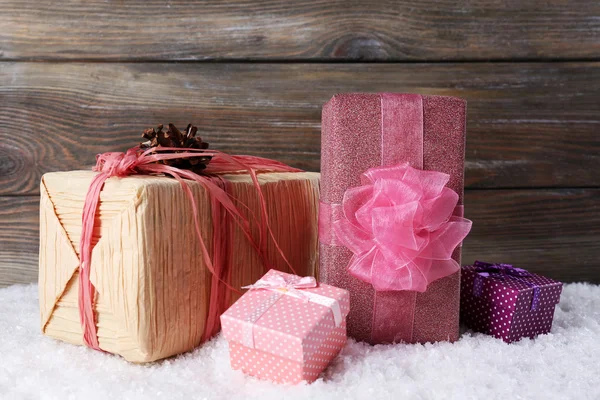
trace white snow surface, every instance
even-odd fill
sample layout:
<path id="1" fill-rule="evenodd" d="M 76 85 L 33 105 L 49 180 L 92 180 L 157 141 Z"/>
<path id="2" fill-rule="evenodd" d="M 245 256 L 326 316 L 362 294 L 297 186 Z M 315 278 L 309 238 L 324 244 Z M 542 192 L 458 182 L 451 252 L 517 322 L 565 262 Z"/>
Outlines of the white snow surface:
<path id="1" fill-rule="evenodd" d="M 344 350 L 318 381 L 312 384 L 278 385 L 248 377 L 230 368 L 226 341 L 220 336 L 192 352 L 148 365 L 130 364 L 119 357 L 64 343 L 43 336 L 40 332 L 36 285 L 16 285 L 0 290 L 0 399 L 7 399 L 226 399 L 263 400 L 278 399 L 395 399 L 600 399 L 600 286 L 579 283 L 565 285 L 560 303 L 556 311 L 552 333 L 532 340 L 527 339 L 509 345 L 486 335 L 465 332 L 458 342 L 417 345 L 402 344 L 371 346 L 350 340 Z"/>

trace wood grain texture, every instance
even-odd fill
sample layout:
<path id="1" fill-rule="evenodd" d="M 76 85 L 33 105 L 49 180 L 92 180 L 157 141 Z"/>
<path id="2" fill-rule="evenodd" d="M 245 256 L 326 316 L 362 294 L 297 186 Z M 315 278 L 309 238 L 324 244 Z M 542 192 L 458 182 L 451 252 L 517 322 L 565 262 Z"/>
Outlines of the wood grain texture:
<path id="1" fill-rule="evenodd" d="M 474 221 L 472 232 L 464 243 L 463 264 L 472 263 L 475 259 L 508 262 L 565 282 L 580 281 L 600 282 L 600 261 L 598 257 L 600 250 L 600 189 L 559 189 L 539 190 L 472 190 L 466 192 L 466 216 Z M 37 281 L 38 231 L 38 198 L 33 196 L 19 197 L 0 197 L 0 287 L 15 283 L 27 283 Z"/>
<path id="2" fill-rule="evenodd" d="M 102 1 L 0 0 L 0 56 L 6 59 L 71 60 L 217 60 L 225 59 L 286 60 L 454 60 L 599 58 L 600 54 L 600 3 L 595 0 L 467 0 L 459 2 L 447 0 L 361 1 L 331 0 L 266 0 L 258 1 L 242 0 L 180 1 L 142 0 L 122 2 Z"/>
<path id="3" fill-rule="evenodd" d="M 470 264 L 476 260 L 511 263 L 518 266 L 565 282 L 578 281 L 588 281 L 600 284 L 600 195 L 600 189 L 548 189 L 544 190 L 479 190 L 467 192 L 465 200 L 466 217 L 473 221 L 473 228 L 464 245 L 463 264 Z"/>
<path id="4" fill-rule="evenodd" d="M 600 100 L 600 63 L 463 64 L 322 64 L 148 64 L 26 63 L 0 63 L 0 194 L 37 194 L 40 175 L 48 171 L 90 168 L 99 152 L 122 150 L 139 143 L 142 130 L 162 122 L 185 126 L 189 122 L 195 123 L 212 148 L 273 158 L 307 170 L 319 170 L 321 106 L 336 92 L 396 91 L 459 96 L 468 100 L 466 177 L 469 188 L 559 187 L 600 186 Z"/>
<path id="5" fill-rule="evenodd" d="M 39 197 L 0 197 L 0 288 L 11 284 L 37 282 L 38 276 L 39 214 Z"/>

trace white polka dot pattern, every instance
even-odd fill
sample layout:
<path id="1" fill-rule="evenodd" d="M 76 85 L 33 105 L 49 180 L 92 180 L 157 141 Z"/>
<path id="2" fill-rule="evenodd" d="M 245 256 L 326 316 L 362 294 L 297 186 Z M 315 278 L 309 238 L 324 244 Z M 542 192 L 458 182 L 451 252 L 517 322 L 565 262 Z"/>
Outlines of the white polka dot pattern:
<path id="1" fill-rule="evenodd" d="M 245 373 L 277 382 L 297 382 L 302 380 L 313 381 L 339 352 L 346 342 L 346 326 L 345 319 L 349 310 L 349 296 L 348 291 L 327 285 L 321 284 L 316 288 L 302 289 L 310 292 L 335 299 L 339 304 L 344 321 L 337 329 L 331 308 L 324 305 L 306 301 L 290 296 L 277 294 L 277 300 L 273 301 L 274 292 L 269 290 L 249 290 L 221 316 L 223 334 L 229 343 L 231 362 L 233 369 L 242 369 Z M 243 324 L 257 314 L 261 315 L 253 326 L 253 335 L 254 349 L 243 344 L 248 331 Z M 265 276 L 273 273 L 285 275 L 287 279 L 292 279 L 293 275 L 271 270 Z"/>
<path id="2" fill-rule="evenodd" d="M 256 347 L 254 340 L 254 326 L 257 321 L 266 313 L 268 309 L 272 306 L 280 299 L 283 294 L 279 292 L 271 292 L 270 296 L 269 296 L 252 311 L 245 321 L 242 321 L 242 343 L 246 346 L 252 348 Z"/>
<path id="3" fill-rule="evenodd" d="M 346 332 L 346 324 L 344 321 L 341 326 L 333 330 L 325 342 L 304 362 L 291 360 L 280 354 L 273 354 L 262 350 L 252 349 L 234 341 L 229 342 L 230 359 L 232 368 L 241 370 L 246 374 L 278 383 L 297 383 L 301 381 L 313 382 L 338 354 L 345 344 L 347 339 Z"/>
<path id="4" fill-rule="evenodd" d="M 525 337 L 531 337 L 550 332 L 555 308 L 559 301 L 563 283 L 535 274 L 528 280 L 540 287 L 539 302 L 535 311 L 531 309 L 534 289 L 522 282 L 508 278 L 500 279 L 491 276 L 480 280 L 482 287 L 478 290 L 474 290 L 474 284 L 477 273 L 472 266 L 462 268 L 461 281 L 461 305 L 460 314 L 461 322 L 474 331 L 482 332 L 500 338 L 509 343 Z"/>

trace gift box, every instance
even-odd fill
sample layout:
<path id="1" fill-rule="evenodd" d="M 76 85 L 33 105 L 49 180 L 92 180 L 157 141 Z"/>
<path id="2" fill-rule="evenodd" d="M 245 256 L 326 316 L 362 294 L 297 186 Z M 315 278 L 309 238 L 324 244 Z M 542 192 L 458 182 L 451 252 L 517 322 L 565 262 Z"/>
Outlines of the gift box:
<path id="1" fill-rule="evenodd" d="M 525 337 L 533 338 L 538 335 L 550 332 L 552 325 L 555 307 L 559 302 L 562 289 L 562 283 L 540 275 L 534 274 L 508 264 L 494 264 L 477 261 L 474 265 L 463 267 L 461 289 L 461 320 L 469 328 L 475 331 L 485 333 L 501 339 L 508 343 L 520 340 Z"/>
<path id="2" fill-rule="evenodd" d="M 220 315 L 238 296 L 226 290 L 220 296 L 212 296 L 223 280 L 236 288 L 254 282 L 269 269 L 241 231 L 238 224 L 223 211 L 220 222 L 213 223 L 215 207 L 220 206 L 208 196 L 206 188 L 192 180 L 184 181 L 197 208 L 200 231 L 213 263 L 222 267 L 223 275 L 216 279 L 208 270 L 194 225 L 192 203 L 181 182 L 170 177 L 146 175 L 107 178 L 101 191 L 93 230 L 90 278 L 96 292 L 93 306 L 99 349 L 117 354 L 132 362 L 148 362 L 191 350 L 219 328 L 205 326 L 210 315 L 217 323 Z M 39 293 L 42 331 L 48 336 L 75 344 L 84 344 L 78 305 L 79 258 L 82 224 L 82 210 L 87 191 L 98 172 L 86 171 L 46 173 L 41 182 Z M 263 194 L 272 232 L 283 253 L 298 272 L 304 275 L 312 275 L 316 272 L 318 252 L 316 225 L 319 190 L 319 174 L 304 172 L 258 173 L 258 181 Z M 261 217 L 261 201 L 248 173 L 213 175 L 212 181 L 224 188 L 244 216 L 250 219 Z M 282 267 L 286 265 L 271 239 L 264 243 L 267 258 Z M 221 248 L 216 249 L 215 237 L 220 237 Z M 252 225 L 254 237 L 259 237 L 256 226 Z"/>
<path id="3" fill-rule="evenodd" d="M 470 221 L 463 220 L 463 197 L 466 102 L 454 97 L 386 93 L 378 94 L 347 93 L 334 96 L 322 109 L 321 198 L 319 224 L 320 256 L 320 281 L 349 290 L 352 308 L 348 317 L 348 336 L 372 343 L 455 341 L 459 334 L 460 269 L 460 243 L 470 228 Z M 441 230 L 453 230 L 452 237 L 441 246 L 433 247 Z M 430 231 L 424 228 L 432 218 L 437 219 Z"/>
<path id="4" fill-rule="evenodd" d="M 346 343 L 346 316 L 349 310 L 349 298 L 348 291 L 324 284 L 317 284 L 313 277 L 302 277 L 271 270 L 221 316 L 223 334 L 228 341 L 232 368 L 241 370 L 245 373 L 263 379 L 281 383 L 296 383 L 302 381 L 313 382 L 336 356 Z"/>

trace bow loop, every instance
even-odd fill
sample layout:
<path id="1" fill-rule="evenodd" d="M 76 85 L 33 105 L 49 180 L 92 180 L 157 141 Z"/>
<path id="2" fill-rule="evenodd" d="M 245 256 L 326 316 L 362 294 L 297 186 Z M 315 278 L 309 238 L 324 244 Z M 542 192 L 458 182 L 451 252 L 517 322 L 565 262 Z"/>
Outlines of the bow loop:
<path id="1" fill-rule="evenodd" d="M 517 268 L 510 264 L 500 263 L 489 263 L 476 260 L 473 266 L 477 274 L 473 283 L 473 292 L 475 296 L 480 297 L 483 292 L 483 278 L 488 278 L 490 277 L 502 280 L 512 279 L 523 283 L 533 289 L 533 296 L 530 310 L 536 310 L 538 306 L 540 297 L 540 287 L 527 279 L 536 276 L 524 269 Z"/>
<path id="2" fill-rule="evenodd" d="M 242 289 L 259 290 L 261 289 L 284 292 L 305 301 L 309 301 L 310 299 L 302 289 L 315 288 L 318 286 L 315 278 L 310 276 L 303 277 L 299 280 L 290 278 L 277 274 L 270 274 L 265 276 L 253 284 L 242 287 Z"/>
<path id="3" fill-rule="evenodd" d="M 500 263 L 490 263 L 479 261 L 475 261 L 474 266 L 476 271 L 480 274 L 487 274 L 492 273 L 512 276 L 519 277 L 529 277 L 534 276 L 525 269 L 517 268 L 510 264 Z"/>

